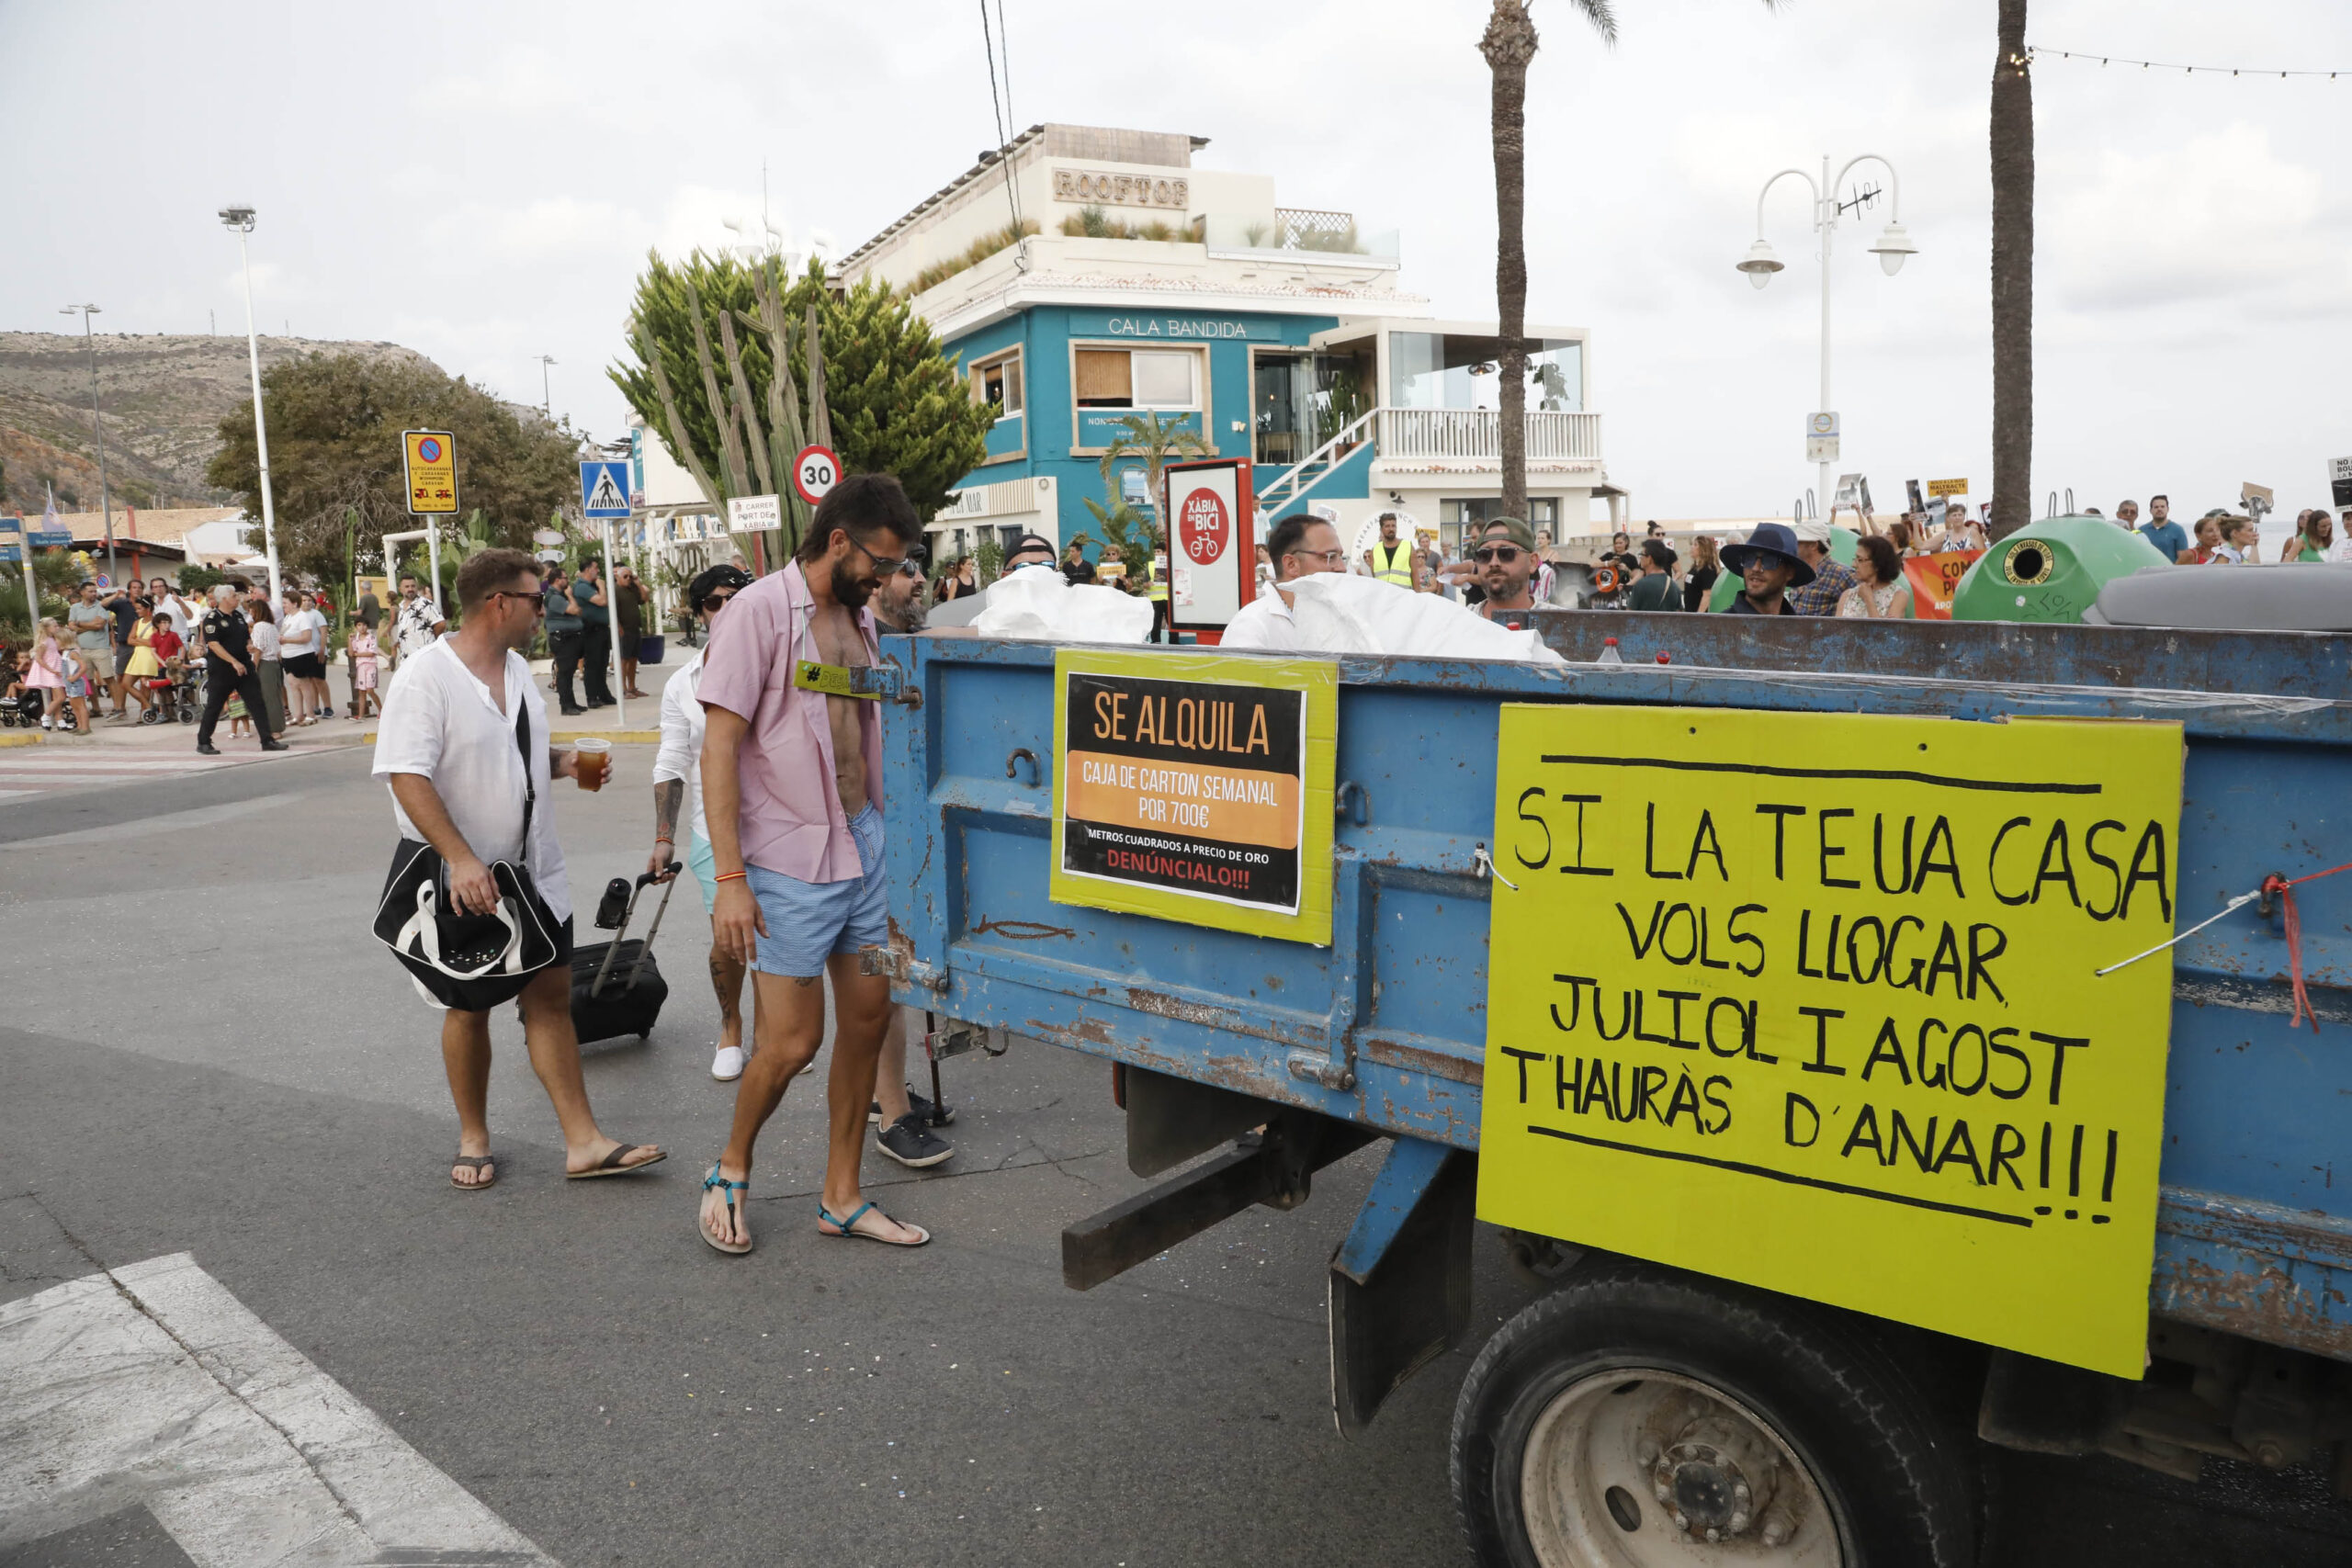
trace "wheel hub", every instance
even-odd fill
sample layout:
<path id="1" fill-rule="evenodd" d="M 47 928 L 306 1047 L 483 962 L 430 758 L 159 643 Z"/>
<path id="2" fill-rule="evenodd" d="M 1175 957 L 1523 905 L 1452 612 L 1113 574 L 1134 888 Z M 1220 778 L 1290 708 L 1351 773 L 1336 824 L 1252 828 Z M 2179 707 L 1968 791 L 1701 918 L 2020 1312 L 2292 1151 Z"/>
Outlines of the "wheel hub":
<path id="1" fill-rule="evenodd" d="M 1654 1497 L 1667 1507 L 1677 1529 L 1690 1537 L 1713 1542 L 1743 1538 L 1772 1504 L 1778 1484 L 1778 1458 L 1746 1421 L 1731 1417 L 1719 1405 L 1684 1419 L 1662 1442 L 1654 1438 L 1643 1444 Z"/>

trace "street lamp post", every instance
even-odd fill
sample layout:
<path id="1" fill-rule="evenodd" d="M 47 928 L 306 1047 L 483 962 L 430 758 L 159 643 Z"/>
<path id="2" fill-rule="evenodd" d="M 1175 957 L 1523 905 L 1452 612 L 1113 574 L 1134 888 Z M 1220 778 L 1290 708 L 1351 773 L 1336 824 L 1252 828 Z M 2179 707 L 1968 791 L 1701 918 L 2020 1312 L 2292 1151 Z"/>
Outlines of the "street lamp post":
<path id="1" fill-rule="evenodd" d="M 1822 271 L 1819 412 L 1831 412 L 1831 265 L 1835 230 L 1844 214 L 1858 211 L 1876 199 L 1876 190 L 1867 190 L 1841 204 L 1835 193 L 1857 164 L 1873 161 L 1886 169 L 1890 179 L 1890 220 L 1870 252 L 1879 256 L 1883 272 L 1891 277 L 1917 248 L 1900 222 L 1899 176 L 1891 162 L 1880 155 L 1865 153 L 1852 159 L 1830 179 L 1828 156 L 1824 156 L 1820 184 L 1808 173 L 1795 168 L 1782 170 L 1767 180 L 1758 196 L 1757 239 L 1736 265 L 1759 290 L 1785 265 L 1763 236 L 1763 205 L 1771 186 L 1783 177 L 1794 176 L 1804 181 L 1813 192 L 1814 226 L 1820 236 Z M 1819 505 L 1829 504 L 1832 457 L 1819 462 Z"/>
<path id="2" fill-rule="evenodd" d="M 547 412 L 551 421 L 551 394 L 548 372 L 548 368 L 557 362 L 550 355 L 543 355 L 536 356 L 542 365 L 543 376 L 543 412 Z"/>
<path id="3" fill-rule="evenodd" d="M 102 311 L 98 306 L 86 304 L 62 308 L 60 313 L 70 315 L 79 313 L 84 320 L 92 381 L 93 419 L 101 490 L 102 513 L 109 582 L 117 581 L 118 570 L 106 467 L 97 373 L 90 317 Z M 38 622 L 37 607 L 32 617 Z"/>
<path id="4" fill-rule="evenodd" d="M 248 319 L 249 366 L 251 374 L 266 548 L 270 582 L 271 602 L 274 606 L 283 603 L 283 592 L 274 531 L 274 500 L 272 491 L 247 240 L 254 227 L 255 215 L 253 208 L 234 206 L 221 209 L 219 216 L 223 225 L 238 234 Z"/>

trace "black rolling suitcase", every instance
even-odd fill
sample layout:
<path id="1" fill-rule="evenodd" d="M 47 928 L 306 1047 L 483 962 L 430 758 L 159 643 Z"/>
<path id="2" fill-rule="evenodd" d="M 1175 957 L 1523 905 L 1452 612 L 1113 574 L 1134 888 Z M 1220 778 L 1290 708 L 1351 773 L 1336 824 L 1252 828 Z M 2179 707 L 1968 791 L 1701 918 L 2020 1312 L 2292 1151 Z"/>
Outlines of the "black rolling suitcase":
<path id="1" fill-rule="evenodd" d="M 579 1042 L 583 1044 L 631 1034 L 645 1038 L 653 1027 L 669 991 L 650 950 L 677 877 L 664 884 L 662 899 L 642 940 L 627 940 L 626 932 L 639 896 L 654 876 L 641 874 L 633 886 L 616 877 L 609 885 L 596 912 L 596 926 L 616 931 L 611 941 L 575 947 L 571 958 L 571 1012 Z"/>

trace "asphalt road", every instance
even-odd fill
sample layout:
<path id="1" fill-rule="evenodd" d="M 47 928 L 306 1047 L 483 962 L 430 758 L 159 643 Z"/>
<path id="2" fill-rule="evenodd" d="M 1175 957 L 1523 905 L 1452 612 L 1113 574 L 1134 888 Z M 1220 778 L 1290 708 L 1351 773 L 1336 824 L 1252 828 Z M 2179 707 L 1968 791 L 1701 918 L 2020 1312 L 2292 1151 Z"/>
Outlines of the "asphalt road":
<path id="1" fill-rule="evenodd" d="M 706 1077 L 717 1011 L 699 978 L 707 925 L 689 889 L 673 906 L 659 946 L 675 991 L 652 1042 L 591 1048 L 588 1083 L 608 1132 L 668 1145 L 673 1159 L 641 1179 L 566 1185 L 554 1122 L 505 1017 L 492 1100 L 501 1183 L 483 1195 L 448 1188 L 454 1134 L 431 1016 L 365 931 L 390 845 L 389 811 L 358 749 L 0 805 L 0 1307 L 104 1269 L 185 1251 L 254 1314 L 506 1522 L 572 1568 L 599 1563 L 1446 1563 L 1463 1561 L 1445 1479 L 1451 1404 L 1470 1353 L 1447 1356 L 1398 1396 L 1365 1439 L 1341 1441 L 1329 1420 L 1324 1269 L 1370 1176 L 1374 1149 L 1329 1171 L 1296 1213 L 1253 1212 L 1086 1295 L 1059 1283 L 1060 1228 L 1134 1191 L 1102 1065 L 1043 1044 L 946 1065 L 957 1158 L 926 1174 L 868 1159 L 869 1190 L 938 1237 L 919 1253 L 821 1239 L 812 1226 L 823 1152 L 817 1077 L 800 1080 L 763 1144 L 752 1197 L 759 1251 L 733 1260 L 695 1235 L 695 1179 L 721 1143 L 733 1092 Z M 1987 1560 L 1997 1564 L 2340 1563 L 2352 1557 L 2352 1515 L 2309 1475 L 2237 1476 L 2197 1493 L 2116 1463 L 1996 1459 L 2001 1516 Z M 578 897 L 642 866 L 650 748 L 622 746 L 602 795 L 562 788 L 557 806 Z M 0 1552 L 0 1565 L 161 1564 L 190 1561 L 139 1506 Z M 1490 1329 L 1530 1299 L 1491 1245 L 1479 1247 L 1476 1317 Z"/>

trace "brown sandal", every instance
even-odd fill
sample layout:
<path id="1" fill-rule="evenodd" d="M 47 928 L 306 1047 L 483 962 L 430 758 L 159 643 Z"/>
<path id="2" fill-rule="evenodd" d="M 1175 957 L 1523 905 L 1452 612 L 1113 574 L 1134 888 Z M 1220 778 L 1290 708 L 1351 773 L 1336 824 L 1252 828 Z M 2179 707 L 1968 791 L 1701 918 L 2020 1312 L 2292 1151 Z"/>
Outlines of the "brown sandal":
<path id="1" fill-rule="evenodd" d="M 481 1156 L 470 1156 L 460 1154 L 453 1157 L 451 1185 L 460 1190 L 474 1191 L 485 1190 L 496 1184 L 498 1155 L 492 1154 Z M 490 1169 L 489 1179 L 469 1182 L 458 1181 L 454 1173 L 456 1167 L 469 1167 L 479 1177 L 486 1167 Z"/>

